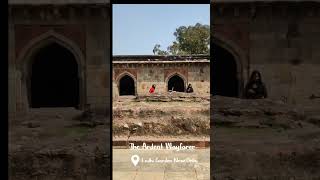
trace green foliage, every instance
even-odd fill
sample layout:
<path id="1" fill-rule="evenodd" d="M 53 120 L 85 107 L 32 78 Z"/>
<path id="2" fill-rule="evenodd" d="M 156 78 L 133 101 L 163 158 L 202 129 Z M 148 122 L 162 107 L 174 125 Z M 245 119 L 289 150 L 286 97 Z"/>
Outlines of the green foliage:
<path id="1" fill-rule="evenodd" d="M 161 50 L 160 47 L 162 47 L 158 44 L 157 43 L 154 47 L 153 52 L 154 54 L 161 55 L 167 55 L 170 54 L 166 51 Z"/>
<path id="2" fill-rule="evenodd" d="M 179 26 L 174 33 L 175 38 L 176 36 L 176 41 L 174 41 L 168 48 L 167 46 L 167 51 L 161 50 L 160 47 L 162 47 L 158 44 L 154 45 L 153 53 L 159 55 L 193 55 L 202 54 L 209 55 L 210 49 L 210 26 L 208 25 L 203 25 L 199 23 L 198 23 L 193 26 Z"/>

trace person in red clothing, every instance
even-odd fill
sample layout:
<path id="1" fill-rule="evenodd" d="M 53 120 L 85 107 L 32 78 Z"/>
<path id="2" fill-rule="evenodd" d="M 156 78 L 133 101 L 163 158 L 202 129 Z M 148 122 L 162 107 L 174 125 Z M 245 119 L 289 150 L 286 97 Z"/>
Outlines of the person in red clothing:
<path id="1" fill-rule="evenodd" d="M 154 93 L 155 89 L 155 85 L 152 85 L 152 86 L 149 91 L 149 93 L 152 93 L 150 94 Z"/>

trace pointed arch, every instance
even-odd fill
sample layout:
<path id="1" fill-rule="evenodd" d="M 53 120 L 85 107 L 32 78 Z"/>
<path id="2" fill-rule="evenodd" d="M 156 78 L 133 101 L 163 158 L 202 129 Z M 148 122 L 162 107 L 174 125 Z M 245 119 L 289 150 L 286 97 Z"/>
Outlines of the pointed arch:
<path id="1" fill-rule="evenodd" d="M 49 31 L 38 36 L 33 39 L 26 44 L 22 49 L 17 58 L 18 69 L 20 69 L 22 73 L 28 73 L 28 65 L 29 65 L 33 55 L 37 52 L 43 47 L 52 43 L 56 43 L 62 46 L 70 51 L 74 55 L 76 60 L 78 64 L 79 72 L 79 76 L 83 77 L 84 76 L 85 64 L 85 58 L 81 50 L 76 43 L 64 36 L 52 30 Z"/>
<path id="2" fill-rule="evenodd" d="M 241 97 L 243 93 L 245 77 L 246 77 L 246 67 L 248 66 L 249 60 L 248 62 L 248 57 L 246 54 L 236 43 L 220 34 L 215 32 L 211 39 L 212 43 L 224 49 L 230 53 L 234 58 L 236 65 L 236 74 L 238 82 L 238 93 L 239 97 Z M 212 58 L 214 61 L 214 48 L 213 50 Z M 215 85 L 213 84 L 215 83 L 211 83 L 211 86 Z"/>
<path id="3" fill-rule="evenodd" d="M 130 82 L 130 78 L 131 79 L 133 84 L 132 85 L 129 81 L 128 87 L 131 92 L 131 88 L 133 88 L 133 93 L 129 92 L 131 93 L 124 93 L 124 95 L 131 95 L 129 94 L 136 96 L 137 94 L 137 81 L 135 77 L 135 76 L 130 73 L 126 71 L 124 72 L 123 72 L 117 76 L 116 80 L 119 93 L 119 95 L 122 95 L 122 91 L 124 87 L 121 86 L 123 82 L 122 83 L 123 78 L 129 77 L 128 81 L 129 80 Z"/>
<path id="4" fill-rule="evenodd" d="M 22 91 L 26 91 L 27 106 L 31 108 L 31 80 L 30 80 L 32 73 L 32 65 L 34 60 L 34 56 L 43 48 L 55 43 L 66 49 L 71 52 L 75 59 L 77 63 L 78 68 L 79 88 L 79 108 L 82 109 L 86 101 L 85 78 L 85 72 L 86 74 L 85 65 L 85 58 L 81 50 L 78 45 L 71 40 L 64 36 L 51 30 L 34 38 L 25 45 L 22 49 L 17 58 L 17 70 L 21 71 L 21 75 Z"/>
<path id="5" fill-rule="evenodd" d="M 174 73 L 169 74 L 167 78 L 166 79 L 166 89 L 169 90 L 171 85 L 169 85 L 170 79 L 175 76 L 177 76 L 182 79 L 183 83 L 183 91 L 185 91 L 187 82 L 187 80 L 181 73 L 177 72 L 172 72 Z"/>

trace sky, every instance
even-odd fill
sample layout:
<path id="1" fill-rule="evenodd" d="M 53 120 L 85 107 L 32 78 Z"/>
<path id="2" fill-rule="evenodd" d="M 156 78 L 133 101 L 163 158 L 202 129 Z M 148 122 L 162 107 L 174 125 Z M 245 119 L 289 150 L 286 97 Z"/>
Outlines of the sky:
<path id="1" fill-rule="evenodd" d="M 113 20 L 112 24 L 113 32 L 113 55 L 151 55 L 155 44 L 159 44 L 161 45 L 160 49 L 165 50 L 175 40 L 175 36 L 173 34 L 178 26 L 185 26 L 194 25 L 197 23 L 205 24 L 209 25 L 210 21 L 210 4 L 166 4 L 132 4 L 128 5 L 124 4 L 113 4 Z"/>

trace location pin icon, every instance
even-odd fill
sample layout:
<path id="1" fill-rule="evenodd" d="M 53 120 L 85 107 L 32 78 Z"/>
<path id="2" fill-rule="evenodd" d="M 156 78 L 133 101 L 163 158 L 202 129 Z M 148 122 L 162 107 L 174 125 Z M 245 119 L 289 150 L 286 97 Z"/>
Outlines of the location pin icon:
<path id="1" fill-rule="evenodd" d="M 140 160 L 139 156 L 137 155 L 133 155 L 131 158 L 131 160 L 134 166 L 138 166 L 137 165 Z"/>

